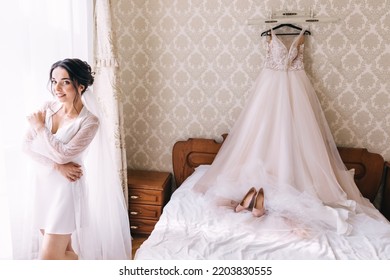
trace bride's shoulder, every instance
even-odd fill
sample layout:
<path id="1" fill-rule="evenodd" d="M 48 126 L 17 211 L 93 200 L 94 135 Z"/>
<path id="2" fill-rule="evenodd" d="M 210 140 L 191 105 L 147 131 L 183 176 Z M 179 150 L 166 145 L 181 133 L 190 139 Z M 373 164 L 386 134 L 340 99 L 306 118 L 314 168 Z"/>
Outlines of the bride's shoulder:
<path id="1" fill-rule="evenodd" d="M 99 120 L 97 116 L 96 116 L 87 109 L 85 108 L 86 109 L 85 120 L 86 122 L 90 123 L 94 123 L 99 124 Z"/>

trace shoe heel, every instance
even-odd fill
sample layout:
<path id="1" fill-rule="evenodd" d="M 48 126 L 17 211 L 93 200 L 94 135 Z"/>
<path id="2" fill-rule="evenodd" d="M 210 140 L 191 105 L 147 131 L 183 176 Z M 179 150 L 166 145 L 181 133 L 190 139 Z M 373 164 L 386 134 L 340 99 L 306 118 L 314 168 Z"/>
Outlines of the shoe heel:
<path id="1" fill-rule="evenodd" d="M 263 188 L 259 188 L 261 189 L 258 191 L 254 200 L 254 203 L 252 211 L 253 216 L 258 217 L 260 217 L 264 215 L 265 214 L 264 201 L 264 192 Z"/>
<path id="2" fill-rule="evenodd" d="M 241 203 L 238 204 L 235 209 L 235 212 L 239 212 L 244 210 L 248 210 L 252 208 L 253 206 L 256 194 L 256 190 L 253 186 L 247 193 L 242 200 Z"/>

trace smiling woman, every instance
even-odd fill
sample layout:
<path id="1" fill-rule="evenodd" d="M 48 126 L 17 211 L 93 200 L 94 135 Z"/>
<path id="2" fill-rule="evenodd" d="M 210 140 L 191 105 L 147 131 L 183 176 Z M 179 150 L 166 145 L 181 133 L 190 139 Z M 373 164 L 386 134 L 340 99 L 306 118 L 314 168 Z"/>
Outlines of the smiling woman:
<path id="1" fill-rule="evenodd" d="M 26 115 L 35 109 L 42 102 L 52 98 L 47 88 L 47 71 L 52 62 L 64 57 L 73 56 L 88 60 L 92 53 L 89 42 L 92 32 L 92 0 L 64 0 L 54 1 L 38 0 L 34 1 L 24 0 L 17 1 L 0 1 L 0 32 L 6 40 L 2 40 L 1 46 L 2 60 L 0 71 L 1 86 L 5 105 L 0 112 L 0 130 L 2 134 L 0 145 L 0 226 L 1 230 L 0 241 L 1 250 L 0 259 L 29 258 L 22 254 L 23 248 L 26 248 L 21 235 L 22 229 L 26 224 L 20 223 L 23 211 L 28 205 L 31 193 L 26 193 L 22 187 L 29 183 L 29 170 L 25 157 L 22 153 L 21 142 L 27 125 Z M 9 202 L 9 208 L 4 207 Z"/>

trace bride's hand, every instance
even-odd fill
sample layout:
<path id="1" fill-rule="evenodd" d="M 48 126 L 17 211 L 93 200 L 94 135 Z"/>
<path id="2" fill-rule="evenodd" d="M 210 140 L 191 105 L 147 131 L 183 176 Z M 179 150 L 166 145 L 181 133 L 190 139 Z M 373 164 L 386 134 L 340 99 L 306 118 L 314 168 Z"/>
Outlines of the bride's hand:
<path id="1" fill-rule="evenodd" d="M 45 118 L 46 112 L 44 111 L 39 111 L 35 112 L 29 116 L 27 118 L 31 126 L 34 130 L 38 131 L 44 127 L 45 123 Z"/>
<path id="2" fill-rule="evenodd" d="M 61 175 L 62 175 L 70 181 L 72 182 L 76 181 L 82 177 L 83 173 L 81 166 L 79 164 L 72 162 L 68 162 L 70 163 L 62 164 L 55 164 L 55 169 L 61 173 Z"/>

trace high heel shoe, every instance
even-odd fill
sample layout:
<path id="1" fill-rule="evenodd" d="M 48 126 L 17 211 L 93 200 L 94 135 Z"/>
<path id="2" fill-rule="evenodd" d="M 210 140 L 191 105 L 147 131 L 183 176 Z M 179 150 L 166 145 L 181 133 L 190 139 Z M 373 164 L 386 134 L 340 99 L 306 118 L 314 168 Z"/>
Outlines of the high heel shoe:
<path id="1" fill-rule="evenodd" d="M 256 193 L 256 190 L 253 186 L 247 193 L 244 197 L 242 201 L 236 206 L 235 211 L 235 212 L 239 212 L 243 210 L 248 210 L 253 207 L 253 205 Z"/>
<path id="2" fill-rule="evenodd" d="M 256 196 L 254 200 L 254 203 L 252 211 L 253 216 L 258 217 L 260 217 L 264 215 L 265 214 L 264 201 L 264 193 L 263 188 L 259 188 L 261 189 L 258 191 Z"/>

